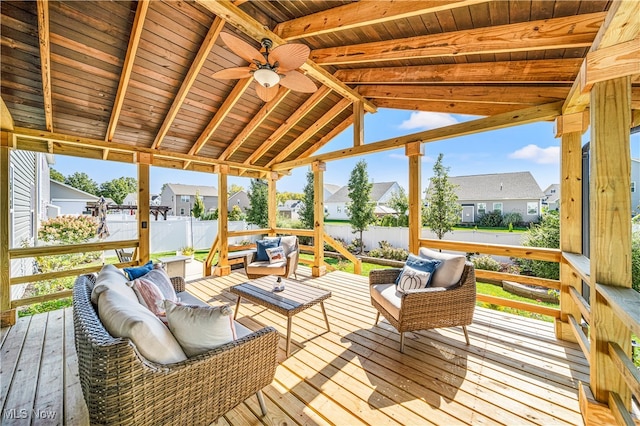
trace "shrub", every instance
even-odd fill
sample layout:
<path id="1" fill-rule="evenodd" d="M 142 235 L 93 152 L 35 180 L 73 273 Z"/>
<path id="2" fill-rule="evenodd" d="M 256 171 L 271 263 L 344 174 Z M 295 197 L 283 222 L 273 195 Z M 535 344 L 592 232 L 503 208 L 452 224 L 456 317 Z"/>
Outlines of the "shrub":
<path id="1" fill-rule="evenodd" d="M 38 238 L 42 241 L 49 243 L 62 244 L 74 244 L 87 242 L 96 236 L 97 228 L 97 222 L 94 217 L 81 215 L 79 216 L 64 215 L 49 219 L 43 222 L 38 232 Z"/>
<path id="2" fill-rule="evenodd" d="M 531 247 L 559 248 L 560 228 L 560 223 L 558 211 L 549 211 L 543 215 L 539 224 L 532 224 L 529 230 L 527 230 L 523 240 L 523 245 Z M 517 262 L 523 272 L 528 272 L 538 277 L 552 279 L 559 279 L 559 263 L 526 259 L 518 259 Z"/>
<path id="3" fill-rule="evenodd" d="M 632 233 L 632 288 L 639 292 L 640 292 L 640 231 Z"/>
<path id="4" fill-rule="evenodd" d="M 516 212 L 511 212 L 503 215 L 501 225 L 505 227 L 511 225 L 511 227 L 516 226 L 521 226 L 523 225 L 523 221 L 522 216 L 520 213 Z"/>
<path id="5" fill-rule="evenodd" d="M 471 261 L 476 269 L 479 269 L 493 271 L 501 271 L 501 264 L 490 256 L 486 255 L 481 255 L 483 256 L 473 257 Z"/>
<path id="6" fill-rule="evenodd" d="M 394 227 L 398 226 L 398 221 L 396 217 L 392 215 L 385 215 L 382 219 L 380 224 L 381 226 Z"/>
<path id="7" fill-rule="evenodd" d="M 402 248 L 395 248 L 391 246 L 391 244 L 384 240 L 379 242 L 379 248 L 371 250 L 368 254 L 371 257 L 381 258 L 394 260 L 405 261 L 408 256 L 408 251 Z"/>
<path id="8" fill-rule="evenodd" d="M 359 238 L 355 238 L 352 242 L 352 243 L 346 246 L 349 251 L 355 254 L 359 254 L 363 252 L 365 247 L 361 240 Z"/>
<path id="9" fill-rule="evenodd" d="M 501 212 L 498 210 L 491 211 L 493 212 L 486 213 L 479 218 L 478 225 L 485 227 L 497 227 L 501 226 L 503 218 Z"/>

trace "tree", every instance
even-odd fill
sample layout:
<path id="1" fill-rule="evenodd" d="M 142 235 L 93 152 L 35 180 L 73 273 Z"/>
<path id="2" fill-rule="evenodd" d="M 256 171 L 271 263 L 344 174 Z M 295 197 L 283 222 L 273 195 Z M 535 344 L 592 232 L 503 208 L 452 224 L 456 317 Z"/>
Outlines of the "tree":
<path id="1" fill-rule="evenodd" d="M 100 185 L 100 189 L 98 194 L 106 198 L 111 198 L 116 204 L 120 205 L 128 194 L 133 192 L 137 192 L 138 188 L 137 181 L 135 178 L 127 177 L 121 177 L 105 182 Z"/>
<path id="2" fill-rule="evenodd" d="M 228 191 L 228 195 L 230 196 L 236 193 L 244 190 L 245 189 L 241 186 L 236 184 L 231 184 L 231 185 Z"/>
<path id="3" fill-rule="evenodd" d="M 351 201 L 347 206 L 347 211 L 350 218 L 350 223 L 354 233 L 359 232 L 360 236 L 359 253 L 363 254 L 364 245 L 362 242 L 362 234 L 365 229 L 376 220 L 374 213 L 374 206 L 371 200 L 371 193 L 373 185 L 369 180 L 366 161 L 362 160 L 356 164 L 351 173 L 348 185 L 348 195 Z"/>
<path id="4" fill-rule="evenodd" d="M 65 182 L 65 178 L 63 174 L 60 172 L 52 168 L 50 168 L 50 178 L 56 181 L 64 183 Z"/>
<path id="5" fill-rule="evenodd" d="M 198 190 L 196 190 L 195 198 L 194 203 L 191 210 L 193 217 L 197 218 L 201 218 L 205 212 L 205 208 L 203 200 L 201 196 L 200 195 Z"/>
<path id="6" fill-rule="evenodd" d="M 291 200 L 302 200 L 304 194 L 300 193 L 288 192 L 283 192 L 281 193 L 277 193 L 276 196 L 277 201 L 280 205 L 286 201 Z"/>
<path id="7" fill-rule="evenodd" d="M 75 172 L 64 179 L 64 183 L 75 188 L 94 195 L 99 195 L 99 191 L 98 184 L 85 173 L 81 172 Z"/>
<path id="8" fill-rule="evenodd" d="M 462 207 L 458 204 L 458 198 L 455 191 L 456 186 L 449 181 L 448 176 L 449 167 L 444 167 L 442 163 L 443 155 L 441 152 L 433 168 L 434 175 L 430 179 L 430 185 L 426 193 L 427 206 L 423 211 L 423 224 L 429 227 L 436 235 L 440 240 L 447 232 L 451 232 L 453 228 L 460 220 L 460 215 Z"/>
<path id="9" fill-rule="evenodd" d="M 407 214 L 409 206 L 408 198 L 406 192 L 403 187 L 400 187 L 398 191 L 394 191 L 391 195 L 391 197 L 388 202 L 389 207 L 390 207 L 396 211 L 398 216 L 397 226 L 408 226 L 408 218 Z"/>
<path id="10" fill-rule="evenodd" d="M 247 211 L 247 221 L 256 225 L 262 228 L 266 228 L 268 225 L 268 186 L 266 181 L 261 179 L 252 179 L 251 183 L 251 187 L 248 194 L 250 203 L 250 206 Z"/>
<path id="11" fill-rule="evenodd" d="M 299 213 L 300 220 L 303 225 L 304 229 L 313 229 L 315 220 L 314 213 L 314 175 L 313 171 L 309 170 L 306 175 L 306 183 L 303 189 L 302 199 L 303 205 Z"/>
<path id="12" fill-rule="evenodd" d="M 234 205 L 231 210 L 228 214 L 228 221 L 238 221 L 243 220 L 244 214 L 241 209 L 239 205 Z"/>
<path id="13" fill-rule="evenodd" d="M 532 247 L 559 248 L 560 234 L 560 217 L 557 211 L 552 210 L 544 213 L 539 224 L 533 224 L 524 234 L 522 245 Z M 531 273 L 538 277 L 552 279 L 559 279 L 559 263 L 536 260 L 524 259 L 518 259 L 518 263 L 522 271 Z"/>

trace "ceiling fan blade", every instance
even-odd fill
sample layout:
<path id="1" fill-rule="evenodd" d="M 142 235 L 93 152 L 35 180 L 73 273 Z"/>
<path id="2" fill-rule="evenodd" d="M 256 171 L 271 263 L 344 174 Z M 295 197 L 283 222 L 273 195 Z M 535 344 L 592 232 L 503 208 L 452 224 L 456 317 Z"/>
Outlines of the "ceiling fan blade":
<path id="1" fill-rule="evenodd" d="M 235 67 L 221 70 L 213 74 L 212 77 L 218 79 L 239 79 L 251 77 L 251 67 Z"/>
<path id="2" fill-rule="evenodd" d="M 284 76 L 280 79 L 280 84 L 285 87 L 298 92 L 311 93 L 315 92 L 317 88 L 314 82 L 310 78 L 296 70 L 295 70 L 284 73 Z"/>
<path id="3" fill-rule="evenodd" d="M 251 63 L 254 63 L 254 59 L 260 63 L 265 63 L 265 59 L 263 55 L 257 49 L 238 37 L 229 33 L 221 32 L 220 37 L 223 41 L 227 47 L 228 47 L 235 53 L 242 58 Z"/>
<path id="4" fill-rule="evenodd" d="M 279 89 L 279 85 L 277 84 L 268 88 L 261 85 L 256 81 L 255 85 L 255 89 L 257 94 L 259 98 L 266 102 L 272 100 L 277 94 Z"/>
<path id="5" fill-rule="evenodd" d="M 310 48 L 303 44 L 292 43 L 294 44 L 286 44 L 278 46 L 269 53 L 269 61 L 272 65 L 278 62 L 278 72 L 283 73 L 296 69 L 303 65 L 309 57 L 310 53 Z"/>

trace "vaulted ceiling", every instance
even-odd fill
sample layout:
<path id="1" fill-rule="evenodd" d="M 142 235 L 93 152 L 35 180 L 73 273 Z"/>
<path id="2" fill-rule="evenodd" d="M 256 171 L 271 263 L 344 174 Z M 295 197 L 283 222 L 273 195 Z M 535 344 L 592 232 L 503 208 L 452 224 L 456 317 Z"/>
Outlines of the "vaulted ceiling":
<path id="1" fill-rule="evenodd" d="M 377 107 L 491 116 L 566 100 L 593 44 L 613 2 L 606 0 L 524 0 L 324 1 L 204 1 L 1 1 L 1 96 L 18 132 L 33 139 L 21 139 L 24 147 L 43 150 L 41 136 L 47 131 L 47 151 L 130 162 L 130 149 L 153 156 L 153 164 L 196 170 L 227 164 L 233 174 L 262 174 L 278 163 L 307 158 L 354 122 L 359 130 L 364 112 L 375 112 Z M 311 56 L 300 69 L 319 87 L 315 93 L 299 93 L 282 87 L 274 98 L 266 103 L 257 96 L 251 77 L 239 80 L 217 80 L 211 74 L 223 69 L 249 65 L 221 41 L 220 32 L 232 33 L 259 49 L 262 37 L 269 37 L 275 46 L 287 43 L 303 43 L 311 48 Z M 640 98 L 634 86 L 634 107 L 638 108 Z"/>

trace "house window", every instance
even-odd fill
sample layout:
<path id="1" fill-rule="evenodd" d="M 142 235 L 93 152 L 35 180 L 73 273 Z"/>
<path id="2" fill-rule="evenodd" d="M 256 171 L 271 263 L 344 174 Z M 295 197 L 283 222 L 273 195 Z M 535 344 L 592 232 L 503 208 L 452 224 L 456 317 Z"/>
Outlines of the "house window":
<path id="1" fill-rule="evenodd" d="M 336 206 L 338 207 L 336 209 L 339 214 L 342 210 L 340 206 Z"/>
<path id="2" fill-rule="evenodd" d="M 478 203 L 477 206 L 477 211 L 479 215 L 485 214 L 486 212 L 486 203 Z"/>
<path id="3" fill-rule="evenodd" d="M 528 202 L 527 205 L 527 214 L 530 215 L 538 215 L 538 203 L 536 202 Z"/>
<path id="4" fill-rule="evenodd" d="M 556 192 L 556 190 L 555 189 L 551 189 L 550 193 L 552 194 Z"/>
<path id="5" fill-rule="evenodd" d="M 493 210 L 496 211 L 496 210 L 500 212 L 501 215 L 503 212 L 503 203 L 501 202 L 497 202 L 499 203 L 493 203 Z"/>
<path id="6" fill-rule="evenodd" d="M 186 202 L 186 203 L 190 202 L 190 196 L 188 195 L 181 195 L 181 202 Z"/>
<path id="7" fill-rule="evenodd" d="M 185 210 L 184 208 L 180 208 L 180 215 L 183 216 L 185 215 Z"/>
<path id="8" fill-rule="evenodd" d="M 631 193 L 634 193 L 635 191 L 636 183 L 635 181 L 631 181 Z"/>

